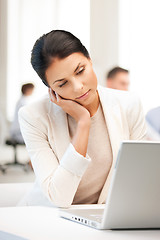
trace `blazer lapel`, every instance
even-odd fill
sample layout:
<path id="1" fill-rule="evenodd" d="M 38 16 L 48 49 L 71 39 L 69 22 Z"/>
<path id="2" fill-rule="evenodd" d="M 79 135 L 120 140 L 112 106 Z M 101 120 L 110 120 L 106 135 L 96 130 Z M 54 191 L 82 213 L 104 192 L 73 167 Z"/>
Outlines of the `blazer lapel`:
<path id="1" fill-rule="evenodd" d="M 111 144 L 113 156 L 113 158 L 116 158 L 117 156 L 117 152 L 119 149 L 119 145 L 123 138 L 123 130 L 122 119 L 119 105 L 117 100 L 115 100 L 112 96 L 113 93 L 108 91 L 104 91 L 107 90 L 100 87 L 99 86 L 98 91 L 99 95 L 101 104 L 102 104 L 102 107 L 107 126 Z"/>
<path id="2" fill-rule="evenodd" d="M 120 144 L 123 139 L 123 131 L 121 118 L 121 114 L 119 106 L 117 101 L 112 96 L 113 93 L 101 87 L 99 87 L 98 90 L 99 95 L 102 106 L 103 111 L 107 126 L 110 139 L 113 157 L 113 160 L 111 168 L 108 176 L 100 195 L 98 203 L 102 203 L 105 202 L 112 175 L 116 160 Z"/>
<path id="3" fill-rule="evenodd" d="M 50 121 L 50 125 L 51 125 L 54 142 L 58 159 L 61 160 L 62 157 L 70 143 L 70 139 L 69 132 L 68 128 L 67 115 L 62 109 L 62 108 L 51 102 L 50 103 L 48 115 Z"/>

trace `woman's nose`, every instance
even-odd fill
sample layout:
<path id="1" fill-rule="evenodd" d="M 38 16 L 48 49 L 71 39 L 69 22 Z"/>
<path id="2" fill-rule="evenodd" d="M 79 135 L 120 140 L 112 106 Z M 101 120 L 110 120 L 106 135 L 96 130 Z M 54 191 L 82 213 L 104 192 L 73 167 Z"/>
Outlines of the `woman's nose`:
<path id="1" fill-rule="evenodd" d="M 73 83 L 74 91 L 76 92 L 83 89 L 83 84 L 80 80 L 76 79 L 75 78 L 75 82 L 74 80 Z"/>

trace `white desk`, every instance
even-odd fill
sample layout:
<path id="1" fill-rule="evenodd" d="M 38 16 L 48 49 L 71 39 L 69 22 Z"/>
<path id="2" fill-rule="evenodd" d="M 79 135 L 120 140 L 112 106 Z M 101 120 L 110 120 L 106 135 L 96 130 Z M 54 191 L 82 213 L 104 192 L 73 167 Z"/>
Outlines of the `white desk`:
<path id="1" fill-rule="evenodd" d="M 25 238 L 31 240 L 73 240 L 71 239 L 78 240 L 134 240 L 160 240 L 160 230 L 126 231 L 97 230 L 68 220 L 63 219 L 58 216 L 58 209 L 54 208 L 40 207 L 11 207 L 7 208 L 0 208 L 0 231 L 8 232 Z"/>

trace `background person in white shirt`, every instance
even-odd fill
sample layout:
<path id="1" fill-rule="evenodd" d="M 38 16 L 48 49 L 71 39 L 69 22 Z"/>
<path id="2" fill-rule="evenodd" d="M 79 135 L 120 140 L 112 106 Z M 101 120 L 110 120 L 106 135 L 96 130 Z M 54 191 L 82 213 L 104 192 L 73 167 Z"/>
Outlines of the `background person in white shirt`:
<path id="1" fill-rule="evenodd" d="M 39 38 L 33 47 L 31 61 L 33 67 L 43 82 L 48 88 L 49 92 L 49 96 L 29 105 L 22 107 L 19 112 L 19 120 L 21 129 L 36 177 L 36 182 L 31 192 L 22 200 L 21 205 L 48 205 L 62 207 L 68 207 L 72 204 L 86 204 L 105 203 L 111 178 L 121 141 L 129 139 L 141 140 L 145 138 L 146 132 L 145 122 L 142 107 L 138 98 L 134 95 L 127 92 L 108 89 L 101 86 L 97 86 L 97 78 L 93 69 L 91 59 L 88 52 L 79 39 L 69 32 L 60 30 L 54 30 Z"/>
<path id="2" fill-rule="evenodd" d="M 148 131 L 148 136 L 149 140 L 151 140 L 160 141 L 160 107 L 155 107 L 157 108 L 154 108 L 148 111 L 148 113 L 146 115 L 146 119 Z"/>
<path id="3" fill-rule="evenodd" d="M 32 94 L 34 89 L 34 85 L 31 83 L 25 83 L 27 84 L 23 84 L 21 88 L 21 92 L 22 94 L 16 105 L 14 116 L 13 122 L 11 124 L 10 135 L 11 141 L 14 141 L 16 143 L 23 144 L 24 142 L 20 129 L 18 118 L 18 112 L 21 107 L 29 103 L 30 101 L 30 97 Z"/>

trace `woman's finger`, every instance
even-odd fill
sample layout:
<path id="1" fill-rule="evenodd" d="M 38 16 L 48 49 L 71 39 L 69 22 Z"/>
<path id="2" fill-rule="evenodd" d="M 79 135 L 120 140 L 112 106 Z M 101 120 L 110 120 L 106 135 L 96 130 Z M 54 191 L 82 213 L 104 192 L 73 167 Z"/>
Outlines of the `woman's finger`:
<path id="1" fill-rule="evenodd" d="M 48 91 L 49 93 L 50 99 L 53 103 L 54 102 L 56 101 L 56 97 L 52 89 L 50 87 Z"/>
<path id="2" fill-rule="evenodd" d="M 56 97 L 57 101 L 58 103 L 60 99 L 59 100 L 59 95 L 55 92 Z"/>

